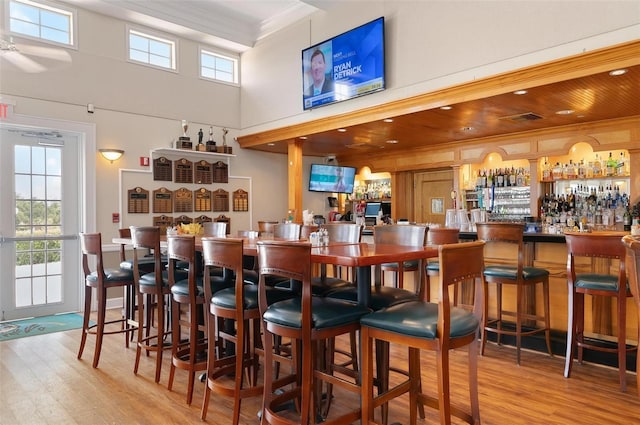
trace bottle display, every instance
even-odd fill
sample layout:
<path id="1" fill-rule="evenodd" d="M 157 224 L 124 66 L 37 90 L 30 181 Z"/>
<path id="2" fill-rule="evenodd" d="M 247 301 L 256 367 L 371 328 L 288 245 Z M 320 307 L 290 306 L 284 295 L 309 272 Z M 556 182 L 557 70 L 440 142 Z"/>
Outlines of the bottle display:
<path id="1" fill-rule="evenodd" d="M 629 217 L 629 227 L 631 223 L 630 202 L 628 194 L 622 192 L 618 186 L 609 185 L 591 186 L 580 184 L 565 194 L 546 193 L 539 199 L 540 209 L 540 216 L 544 232 L 554 233 L 550 228 L 555 229 L 555 233 L 561 233 L 565 228 L 584 231 L 591 229 L 614 229 L 617 223 L 622 223 L 626 226 L 625 217 Z"/>

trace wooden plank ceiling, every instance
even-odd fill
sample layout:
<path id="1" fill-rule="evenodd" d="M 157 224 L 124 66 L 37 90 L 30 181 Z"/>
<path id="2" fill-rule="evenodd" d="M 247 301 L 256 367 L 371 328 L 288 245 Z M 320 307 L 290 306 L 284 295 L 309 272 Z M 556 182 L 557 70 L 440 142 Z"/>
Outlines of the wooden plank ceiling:
<path id="1" fill-rule="evenodd" d="M 393 116 L 382 116 L 378 113 L 374 113 L 371 120 L 344 127 L 344 132 L 338 131 L 339 120 L 333 128 L 314 131 L 313 123 L 306 128 L 307 133 L 295 137 L 302 140 L 303 154 L 317 156 L 335 155 L 339 158 L 355 155 L 388 155 L 448 143 L 462 142 L 494 136 L 514 134 L 563 126 L 640 116 L 640 65 L 626 67 L 626 74 L 614 76 L 607 71 L 532 87 L 523 87 L 527 94 L 517 95 L 512 91 L 483 98 L 455 103 L 447 111 L 439 107 Z M 269 152 L 287 153 L 287 142 L 293 139 L 274 140 L 272 135 L 260 143 L 260 134 L 237 138 L 242 146 Z M 558 111 L 574 111 L 569 114 L 563 114 Z M 382 118 L 391 118 L 393 122 L 387 122 Z"/>

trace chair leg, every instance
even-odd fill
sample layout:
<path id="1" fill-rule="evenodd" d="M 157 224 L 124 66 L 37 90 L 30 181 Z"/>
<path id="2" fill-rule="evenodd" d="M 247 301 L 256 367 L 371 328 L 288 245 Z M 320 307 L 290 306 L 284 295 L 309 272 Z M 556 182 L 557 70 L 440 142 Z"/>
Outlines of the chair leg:
<path id="1" fill-rule="evenodd" d="M 438 384 L 438 397 L 440 421 L 441 424 L 451 424 L 451 418 L 450 390 L 449 379 L 449 349 L 442 349 L 436 352 L 436 358 L 437 360 L 436 365 Z"/>
<path id="2" fill-rule="evenodd" d="M 85 345 L 89 326 L 90 315 L 91 307 L 92 293 L 92 289 L 89 285 L 85 285 L 85 299 L 83 317 L 83 323 L 81 339 L 80 345 L 77 357 L 79 359 L 81 359 Z"/>
<path id="3" fill-rule="evenodd" d="M 519 367 L 521 356 L 521 345 L 522 321 L 522 317 L 524 309 L 523 290 L 522 285 L 518 284 L 516 286 L 516 363 Z"/>
<path id="4" fill-rule="evenodd" d="M 551 328 L 550 321 L 550 306 L 549 283 L 547 279 L 543 283 L 543 294 L 545 330 L 545 336 L 548 352 L 553 358 L 553 353 L 551 345 L 551 341 L 550 332 Z"/>
<path id="5" fill-rule="evenodd" d="M 572 284 L 568 283 L 568 316 L 567 337 L 565 361 L 564 375 L 565 379 L 570 377 L 573 360 L 575 340 L 576 336 L 576 320 L 575 301 L 576 295 Z"/>
<path id="6" fill-rule="evenodd" d="M 625 328 L 626 320 L 626 297 L 617 297 L 618 323 L 618 362 L 619 374 L 620 388 L 622 392 L 626 392 L 626 326 Z"/>
<path id="7" fill-rule="evenodd" d="M 106 288 L 102 287 L 97 289 L 97 300 L 98 316 L 98 320 L 96 328 L 96 343 L 94 353 L 93 368 L 97 368 L 99 361 L 101 352 L 101 348 L 104 334 L 105 323 L 106 319 Z"/>
<path id="8" fill-rule="evenodd" d="M 482 319 L 481 342 L 481 355 L 484 355 L 487 338 L 488 314 L 489 314 L 488 301 L 488 295 L 489 291 L 488 288 L 488 284 L 485 279 L 483 286 L 483 315 Z"/>
<path id="9" fill-rule="evenodd" d="M 165 309 L 164 302 L 164 297 L 161 293 L 156 297 L 157 313 L 158 318 L 157 333 L 156 341 L 157 345 L 156 358 L 155 383 L 159 383 L 161 375 L 162 362 L 163 358 L 163 348 L 165 332 L 164 309 Z"/>
<path id="10" fill-rule="evenodd" d="M 476 340 L 468 346 L 468 367 L 469 383 L 468 381 L 470 398 L 471 414 L 474 424 L 479 425 L 480 423 L 480 414 L 478 390 L 478 346 Z"/>

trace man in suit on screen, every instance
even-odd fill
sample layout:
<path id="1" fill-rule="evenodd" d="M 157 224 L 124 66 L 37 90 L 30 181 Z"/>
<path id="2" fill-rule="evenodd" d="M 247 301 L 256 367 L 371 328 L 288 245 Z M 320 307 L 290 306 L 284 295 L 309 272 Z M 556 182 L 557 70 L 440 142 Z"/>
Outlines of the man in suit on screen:
<path id="1" fill-rule="evenodd" d="M 304 96 L 308 97 L 331 92 L 333 91 L 333 82 L 329 74 L 326 73 L 326 63 L 324 53 L 318 49 L 313 52 L 311 59 L 311 75 L 313 82 L 307 89 Z"/>

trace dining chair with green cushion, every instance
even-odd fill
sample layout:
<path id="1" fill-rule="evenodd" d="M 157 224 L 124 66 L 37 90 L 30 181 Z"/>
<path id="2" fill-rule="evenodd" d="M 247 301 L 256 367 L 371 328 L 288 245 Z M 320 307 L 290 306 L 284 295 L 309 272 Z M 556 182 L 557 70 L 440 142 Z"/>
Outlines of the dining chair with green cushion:
<path id="1" fill-rule="evenodd" d="M 409 392 L 409 424 L 416 425 L 418 413 L 424 417 L 420 407 L 425 406 L 439 409 L 440 424 L 450 424 L 452 414 L 467 423 L 480 424 L 480 414 L 478 398 L 478 379 L 477 375 L 478 337 L 483 307 L 482 287 L 484 265 L 483 258 L 483 241 L 441 245 L 439 249 L 440 270 L 437 303 L 414 301 L 400 304 L 372 313 L 361 318 L 362 382 L 362 423 L 371 424 L 386 423 L 386 417 L 382 413 L 382 422 L 374 422 L 374 411 L 376 407 L 384 406 L 394 398 Z M 374 340 L 408 346 L 408 372 L 405 379 L 392 388 L 374 397 Z M 468 346 L 468 388 L 470 400 L 470 410 L 451 405 L 449 357 L 450 350 L 457 350 Z M 421 380 L 420 355 L 422 351 L 433 351 L 436 355 L 436 373 L 437 391 L 436 395 L 423 392 Z M 450 287 L 472 280 L 475 285 L 475 306 L 473 311 L 454 307 L 450 298 Z"/>
<path id="2" fill-rule="evenodd" d="M 259 287 L 259 305 L 263 321 L 264 343 L 264 393 L 262 411 L 262 422 L 268 424 L 314 424 L 322 398 L 318 391 L 321 381 L 329 380 L 335 388 L 360 394 L 360 386 L 355 382 L 333 374 L 323 366 L 323 359 L 319 354 L 318 345 L 322 341 L 358 330 L 360 318 L 369 312 L 369 308 L 342 301 L 311 295 L 311 247 L 309 243 L 282 241 L 259 241 L 258 246 L 258 260 L 260 276 Z M 266 275 L 277 275 L 303 283 L 300 296 L 271 304 L 267 303 L 267 287 L 264 280 Z M 293 364 L 298 366 L 289 375 L 276 377 L 274 363 L 291 362 L 291 358 L 284 358 L 274 350 L 274 337 L 291 338 Z M 350 424 L 360 419 L 360 406 L 358 404 L 338 417 L 322 418 L 333 424 Z M 285 416 L 280 409 L 283 404 L 294 400 L 299 415 L 289 411 Z"/>
<path id="3" fill-rule="evenodd" d="M 637 350 L 637 346 L 626 345 L 627 298 L 632 296 L 626 274 L 626 257 L 627 251 L 622 241 L 623 232 L 602 232 L 584 233 L 572 232 L 565 234 L 567 249 L 568 318 L 567 342 L 564 374 L 565 378 L 570 378 L 574 356 L 577 349 L 577 361 L 582 364 L 584 348 L 593 350 L 617 354 L 619 375 L 619 383 L 621 391 L 626 391 L 626 368 L 627 354 Z M 617 337 L 614 346 L 605 345 L 585 336 L 584 312 L 585 308 L 585 295 L 605 297 L 609 300 L 615 299 L 615 328 L 612 333 Z M 637 340 L 640 334 L 636 334 Z"/>
<path id="4" fill-rule="evenodd" d="M 524 223 L 490 222 L 476 223 L 478 240 L 485 241 L 487 249 L 491 246 L 495 247 L 496 251 L 505 252 L 504 248 L 513 253 L 509 258 L 491 258 L 492 264 L 485 265 L 485 287 L 484 291 L 485 301 L 485 310 L 483 318 L 483 332 L 481 352 L 484 354 L 488 331 L 497 334 L 497 343 L 501 344 L 501 335 L 515 336 L 516 344 L 516 363 L 520 365 L 522 336 L 527 336 L 539 333 L 544 333 L 548 354 L 553 355 L 551 346 L 550 333 L 549 282 L 549 271 L 543 268 L 525 265 L 524 228 Z M 516 289 L 515 311 L 508 311 L 503 308 L 503 285 L 510 285 Z M 535 289 L 538 284 L 542 288 L 542 315 L 536 313 L 535 305 L 530 306 L 530 310 L 526 307 L 527 295 L 531 294 L 529 301 L 535 304 Z M 489 317 L 489 284 L 496 284 L 496 317 Z M 505 326 L 504 316 L 515 317 L 515 329 Z M 531 322 L 525 328 L 526 320 Z"/>
<path id="5" fill-rule="evenodd" d="M 626 265 L 628 273 L 628 282 L 636 307 L 636 326 L 639 330 L 640 334 L 640 238 L 638 236 L 626 235 L 622 239 L 624 246 L 625 244 L 627 254 Z M 640 372 L 640 355 L 636 354 L 636 378 L 638 395 L 640 398 Z M 639 334 L 637 340 L 640 341 L 640 336 Z"/>
<path id="6" fill-rule="evenodd" d="M 80 237 L 84 278 L 84 307 L 81 340 L 77 358 L 81 359 L 88 334 L 96 334 L 96 339 L 92 367 L 97 368 L 99 363 L 104 335 L 119 333 L 125 333 L 125 347 L 129 346 L 130 333 L 134 332 L 138 325 L 125 315 L 113 320 L 106 320 L 107 289 L 119 287 L 125 290 L 134 285 L 133 271 L 120 268 L 112 269 L 104 267 L 101 234 L 97 233 L 80 233 Z M 93 292 L 95 288 L 97 295 L 97 320 L 96 324 L 90 324 L 90 318 Z M 117 328 L 111 326 L 116 324 L 120 324 Z"/>

